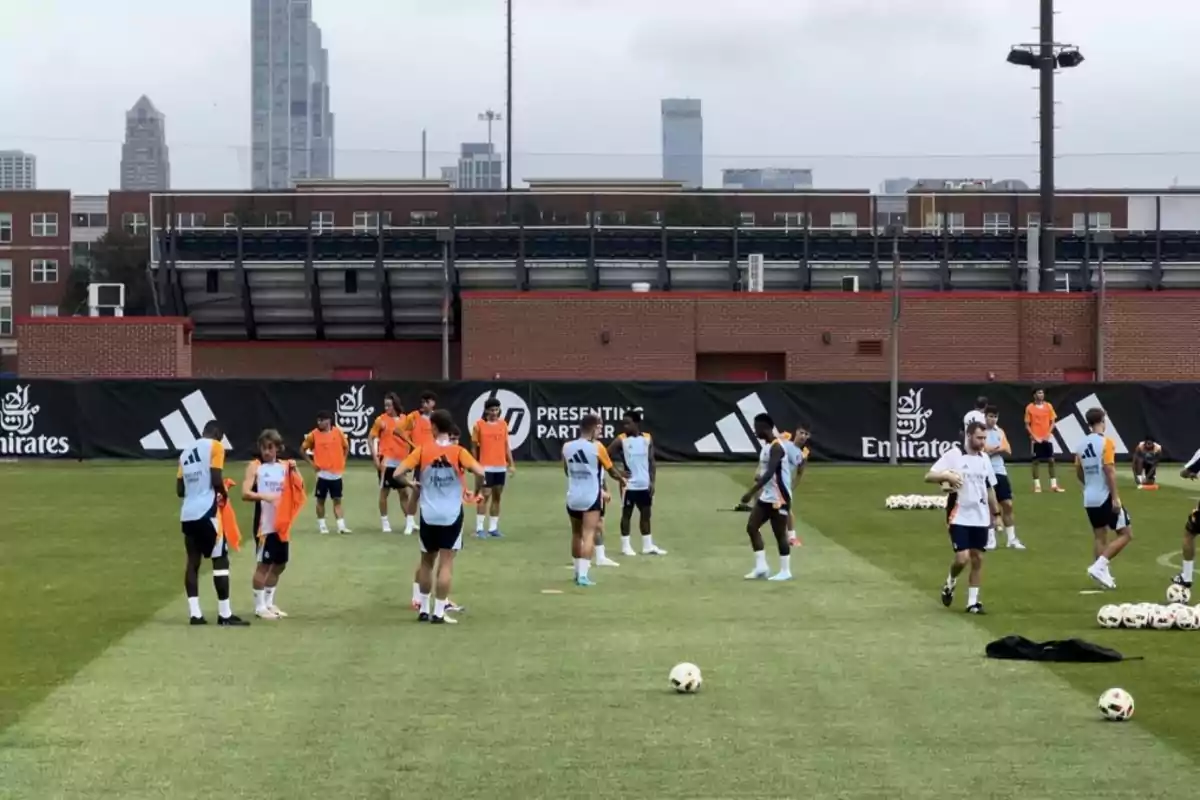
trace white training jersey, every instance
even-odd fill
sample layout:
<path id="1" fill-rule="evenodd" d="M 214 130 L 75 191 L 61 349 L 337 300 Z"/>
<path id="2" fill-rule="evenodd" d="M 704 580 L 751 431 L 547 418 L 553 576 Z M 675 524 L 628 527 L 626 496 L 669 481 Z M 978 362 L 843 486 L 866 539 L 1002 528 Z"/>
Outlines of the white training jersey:
<path id="1" fill-rule="evenodd" d="M 974 527 L 990 527 L 992 520 L 989 501 L 989 489 L 996 487 L 996 480 L 990 459 L 983 453 L 967 453 L 953 447 L 944 453 L 930 470 L 940 472 L 952 470 L 962 476 L 962 486 L 956 492 L 956 502 L 950 514 L 949 524 Z"/>
<path id="2" fill-rule="evenodd" d="M 998 427 L 987 429 L 987 437 L 986 444 L 988 448 L 1003 447 L 1008 447 L 1008 441 L 1005 433 L 1002 428 Z M 989 456 L 994 474 L 1007 476 L 1007 471 L 1003 453 L 994 453 Z"/>
<path id="3" fill-rule="evenodd" d="M 272 462 L 260 462 L 257 469 L 255 483 L 255 491 L 260 494 L 269 494 L 280 496 L 283 492 L 287 475 L 287 464 L 277 461 Z M 258 501 L 257 534 L 264 535 L 277 532 L 276 519 L 278 503 L 272 502 Z"/>
<path id="4" fill-rule="evenodd" d="M 1200 449 L 1198 449 L 1189 460 L 1183 468 L 1192 474 L 1200 474 Z"/>
<path id="5" fill-rule="evenodd" d="M 767 447 L 761 451 L 759 473 L 760 477 L 769 468 L 771 453 L 778 444 L 783 451 L 783 457 L 771 478 L 763 487 L 759 497 L 760 502 L 765 502 L 777 506 L 790 506 L 792 500 L 791 491 L 796 468 L 799 464 L 788 451 L 787 443 L 777 438 Z"/>
<path id="6" fill-rule="evenodd" d="M 1076 461 L 1083 469 L 1083 499 L 1085 508 L 1094 508 L 1102 506 L 1111 498 L 1104 467 L 1115 465 L 1115 447 L 1112 441 L 1102 434 L 1092 432 L 1085 437 L 1076 450 Z"/>
<path id="7" fill-rule="evenodd" d="M 211 470 L 224 468 L 225 454 L 224 448 L 220 441 L 203 438 L 193 444 L 180 455 L 177 478 L 182 479 L 184 487 L 180 517 L 181 521 L 193 521 L 205 518 L 215 517 L 217 513 L 217 494 L 212 485 Z"/>
<path id="8" fill-rule="evenodd" d="M 642 433 L 636 436 L 629 436 L 622 434 L 618 437 L 622 447 L 622 460 L 629 474 L 626 488 L 630 490 L 648 490 L 650 486 L 650 462 L 652 442 L 649 433 Z"/>
<path id="9" fill-rule="evenodd" d="M 794 474 L 804 462 L 805 458 L 803 448 L 799 446 L 792 440 L 784 440 L 783 444 L 785 452 L 785 457 L 791 461 Z"/>
<path id="10" fill-rule="evenodd" d="M 422 521 L 434 526 L 447 526 L 456 524 L 463 514 L 463 497 L 465 488 L 462 479 L 464 469 L 474 469 L 478 462 L 467 450 L 443 436 L 412 451 L 399 467 L 403 470 L 415 470 L 420 484 L 420 513 Z"/>
<path id="11" fill-rule="evenodd" d="M 568 509 L 576 511 L 586 511 L 599 508 L 602 488 L 602 470 L 612 468 L 612 463 L 605 448 L 599 442 L 580 438 L 567 443 L 563 448 L 563 458 L 566 470 L 567 485 L 566 502 Z"/>

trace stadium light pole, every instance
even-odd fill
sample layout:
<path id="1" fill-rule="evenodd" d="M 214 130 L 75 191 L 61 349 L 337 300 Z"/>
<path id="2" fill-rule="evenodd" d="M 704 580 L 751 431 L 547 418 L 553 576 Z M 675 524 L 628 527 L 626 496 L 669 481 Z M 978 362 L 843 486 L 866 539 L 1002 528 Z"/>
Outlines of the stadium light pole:
<path id="1" fill-rule="evenodd" d="M 513 140 L 513 0 L 506 0 L 506 105 L 504 117 L 506 128 L 506 191 L 511 193 L 513 186 L 512 176 Z"/>
<path id="2" fill-rule="evenodd" d="M 1008 63 L 1039 70 L 1039 177 L 1041 241 L 1040 260 L 1041 276 L 1039 287 L 1041 291 L 1053 291 L 1055 287 L 1056 252 L 1055 207 L 1055 101 L 1054 82 L 1056 70 L 1078 67 L 1085 59 L 1076 46 L 1054 42 L 1054 0 L 1040 0 L 1039 42 L 1035 44 L 1020 44 L 1012 46 L 1007 58 Z"/>
<path id="3" fill-rule="evenodd" d="M 899 399 L 901 297 L 902 272 L 899 242 L 899 236 L 903 229 L 900 225 L 892 224 L 887 227 L 892 241 L 892 308 L 890 337 L 891 361 L 890 380 L 889 465 L 898 465 L 898 429 L 897 410 Z"/>

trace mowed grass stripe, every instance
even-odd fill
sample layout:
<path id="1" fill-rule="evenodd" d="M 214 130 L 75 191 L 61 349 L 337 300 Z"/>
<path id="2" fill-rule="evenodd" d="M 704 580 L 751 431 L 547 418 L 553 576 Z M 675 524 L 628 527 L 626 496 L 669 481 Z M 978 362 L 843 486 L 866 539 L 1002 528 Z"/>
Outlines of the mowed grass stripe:
<path id="1" fill-rule="evenodd" d="M 248 631 L 194 630 L 182 625 L 183 601 L 174 600 L 36 708 L 0 739 L 0 797 L 406 797 L 435 792 L 449 797 L 943 797 L 948 786 L 989 797 L 1158 797 L 1182 789 L 1194 766 L 1138 727 L 1098 723 L 1093 702 L 1038 666 L 991 663 L 982 658 L 985 632 L 810 528 L 795 564 L 801 579 L 790 585 L 746 585 L 739 579 L 750 565 L 741 516 L 707 510 L 734 500 L 738 487 L 719 470 L 663 469 L 656 506 L 656 539 L 673 553 L 662 561 L 638 557 L 614 571 L 597 571 L 600 587 L 582 593 L 570 587 L 560 471 L 524 469 L 514 482 L 504 520 L 508 541 L 467 544 L 455 596 L 471 607 L 458 629 L 417 626 L 406 609 L 417 544 L 410 538 L 373 533 L 373 477 L 356 470 L 350 483 L 352 537 L 299 536 L 278 602 L 294 616 L 276 626 L 256 625 Z M 665 671 L 684 658 L 701 664 L 707 684 L 695 698 L 665 692 Z M 246 608 L 249 565 L 242 555 L 235 568 L 236 605 Z"/>

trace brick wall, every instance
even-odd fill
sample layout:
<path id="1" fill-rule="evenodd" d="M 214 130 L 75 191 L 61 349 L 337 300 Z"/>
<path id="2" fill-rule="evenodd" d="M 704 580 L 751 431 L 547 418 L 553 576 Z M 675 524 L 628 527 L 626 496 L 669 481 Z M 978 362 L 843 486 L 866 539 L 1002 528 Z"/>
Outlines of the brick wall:
<path id="1" fill-rule="evenodd" d="M 696 378 L 696 355 L 722 354 L 720 362 L 736 366 L 735 353 L 783 354 L 787 380 L 886 380 L 890 374 L 890 294 L 787 294 L 550 294 L 468 293 L 463 298 L 463 378 L 490 379 L 496 372 L 507 378 L 575 378 L 668 380 Z M 993 372 L 997 381 L 1062 380 L 1068 372 L 1095 368 L 1095 297 L 1087 294 L 915 293 L 905 294 L 900 333 L 902 373 L 907 380 L 980 381 Z M 1192 375 L 1200 378 L 1200 353 L 1193 352 L 1190 337 L 1167 336 L 1165 331 L 1153 337 L 1157 362 L 1133 351 L 1126 363 L 1109 353 L 1108 380 L 1143 379 L 1149 362 L 1166 369 L 1172 351 L 1192 365 Z M 1138 305 L 1170 293 L 1152 295 L 1111 293 L 1106 319 L 1129 321 L 1143 313 Z M 1172 320 L 1194 319 L 1184 296 L 1169 306 Z"/>
<path id="2" fill-rule="evenodd" d="M 23 377 L 90 378 L 192 378 L 191 322 L 183 318 L 78 318 L 22 318 L 17 327 L 18 340 L 17 371 Z"/>
<path id="3" fill-rule="evenodd" d="M 371 370 L 377 380 L 439 380 L 442 373 L 442 347 L 439 341 L 381 342 L 196 342 L 191 350 L 195 377 L 262 378 L 332 378 L 337 370 L 354 369 Z M 451 374 L 456 378 L 460 359 L 457 343 L 451 343 Z"/>
<path id="4" fill-rule="evenodd" d="M 1121 294 L 1107 297 L 1104 312 L 1104 371 L 1106 380 L 1157 381 L 1200 381 L 1200 346 L 1195 339 L 1200 326 L 1200 292 L 1170 292 Z"/>

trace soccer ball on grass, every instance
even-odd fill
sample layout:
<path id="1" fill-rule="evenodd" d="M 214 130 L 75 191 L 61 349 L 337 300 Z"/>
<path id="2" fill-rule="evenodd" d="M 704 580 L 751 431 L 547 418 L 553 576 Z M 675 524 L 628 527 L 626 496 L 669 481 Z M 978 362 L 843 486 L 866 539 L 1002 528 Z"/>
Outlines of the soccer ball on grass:
<path id="1" fill-rule="evenodd" d="M 1157 630 L 1169 630 L 1174 627 L 1176 617 L 1175 610 L 1170 606 L 1157 606 L 1150 620 L 1153 627 Z"/>
<path id="2" fill-rule="evenodd" d="M 1176 610 L 1176 615 L 1175 624 L 1178 629 L 1191 631 L 1200 628 L 1200 620 L 1193 608 L 1189 606 L 1181 605 Z"/>
<path id="3" fill-rule="evenodd" d="M 1104 628 L 1116 628 L 1120 627 L 1123 621 L 1123 613 L 1121 608 L 1116 605 L 1110 604 L 1102 606 L 1099 610 L 1097 617 L 1098 624 Z"/>
<path id="4" fill-rule="evenodd" d="M 1166 593 L 1166 599 L 1168 604 L 1185 604 L 1190 602 L 1191 594 L 1190 589 L 1184 586 L 1177 584 L 1172 584 L 1168 586 Z"/>
<path id="5" fill-rule="evenodd" d="M 1134 715 L 1134 701 L 1131 695 L 1123 689 L 1117 688 L 1110 688 L 1101 695 L 1098 702 L 1099 710 L 1106 720 L 1117 722 L 1126 721 Z"/>
<path id="6" fill-rule="evenodd" d="M 682 662 L 671 669 L 669 676 L 669 681 L 672 688 L 679 693 L 696 693 L 702 684 L 701 670 L 694 663 Z"/>
<path id="7" fill-rule="evenodd" d="M 1149 616 L 1146 608 L 1141 604 L 1132 604 L 1124 611 L 1122 623 L 1124 627 L 1131 629 L 1139 629 L 1147 627 Z"/>

